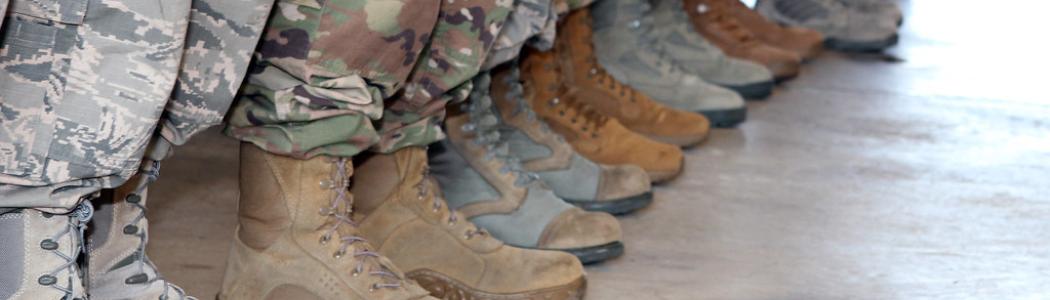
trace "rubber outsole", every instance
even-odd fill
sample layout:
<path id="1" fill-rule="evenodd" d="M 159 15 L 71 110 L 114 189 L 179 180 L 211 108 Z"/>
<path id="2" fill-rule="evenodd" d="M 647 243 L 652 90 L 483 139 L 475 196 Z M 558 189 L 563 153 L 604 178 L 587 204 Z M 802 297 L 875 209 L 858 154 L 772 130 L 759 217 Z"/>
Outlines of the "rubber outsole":
<path id="1" fill-rule="evenodd" d="M 646 137 L 659 142 L 678 146 L 684 148 L 690 148 L 701 144 L 706 141 L 709 135 L 707 132 L 703 135 L 697 136 L 675 137 L 663 136 L 645 135 Z"/>
<path id="2" fill-rule="evenodd" d="M 647 174 L 650 178 L 651 183 L 656 184 L 660 184 L 668 182 L 676 178 L 682 173 L 682 169 L 674 171 L 652 171 L 646 170 Z"/>
<path id="3" fill-rule="evenodd" d="M 571 254 L 577 257 L 583 265 L 587 265 L 601 262 L 622 256 L 624 252 L 624 247 L 623 243 L 618 241 L 602 245 L 584 248 L 568 249 L 558 249 Z"/>
<path id="4" fill-rule="evenodd" d="M 899 42 L 899 34 L 895 34 L 883 40 L 858 42 L 860 41 L 848 41 L 839 39 L 829 38 L 825 41 L 825 45 L 827 48 L 845 52 L 878 52 L 895 45 Z"/>
<path id="5" fill-rule="evenodd" d="M 747 106 L 734 109 L 713 111 L 700 111 L 698 112 L 706 117 L 711 123 L 712 127 L 721 128 L 732 128 L 747 120 Z"/>
<path id="6" fill-rule="evenodd" d="M 642 194 L 621 199 L 600 201 L 594 200 L 575 200 L 565 199 L 565 201 L 576 206 L 588 211 L 604 212 L 615 215 L 622 215 L 630 213 L 649 206 L 653 201 L 653 193 L 650 191 Z"/>
<path id="7" fill-rule="evenodd" d="M 772 95 L 776 82 L 771 80 L 770 81 L 760 82 L 742 85 L 724 85 L 723 87 L 727 88 L 735 92 L 747 100 L 764 100 Z"/>
<path id="8" fill-rule="evenodd" d="M 585 277 L 580 277 L 569 283 L 564 285 L 537 290 L 514 293 L 492 293 L 478 290 L 456 280 L 449 278 L 443 274 L 428 270 L 417 270 L 406 274 L 409 278 L 414 280 L 434 297 L 445 300 L 486 300 L 490 299 L 511 300 L 582 300 L 585 295 L 587 282 Z"/>

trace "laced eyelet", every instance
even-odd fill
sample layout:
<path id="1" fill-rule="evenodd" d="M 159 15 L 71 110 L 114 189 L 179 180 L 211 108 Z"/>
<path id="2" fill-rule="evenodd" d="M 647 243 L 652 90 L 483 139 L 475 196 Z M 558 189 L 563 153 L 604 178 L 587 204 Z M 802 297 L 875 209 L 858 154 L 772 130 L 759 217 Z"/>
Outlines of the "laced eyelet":
<path id="1" fill-rule="evenodd" d="M 344 250 L 340 250 L 333 253 L 333 258 L 339 259 L 343 257 L 346 253 Z"/>
<path id="2" fill-rule="evenodd" d="M 54 284 L 57 282 L 57 278 L 51 275 L 43 275 L 38 278 L 38 284 L 46 286 L 49 286 Z"/>
<path id="3" fill-rule="evenodd" d="M 46 239 L 46 240 L 41 241 L 40 246 L 42 249 L 47 250 L 55 250 L 59 247 L 58 243 L 50 239 Z"/>
<path id="4" fill-rule="evenodd" d="M 325 245 L 330 241 L 331 237 L 329 234 L 325 234 L 321 236 L 319 240 L 319 244 L 324 245 Z"/>

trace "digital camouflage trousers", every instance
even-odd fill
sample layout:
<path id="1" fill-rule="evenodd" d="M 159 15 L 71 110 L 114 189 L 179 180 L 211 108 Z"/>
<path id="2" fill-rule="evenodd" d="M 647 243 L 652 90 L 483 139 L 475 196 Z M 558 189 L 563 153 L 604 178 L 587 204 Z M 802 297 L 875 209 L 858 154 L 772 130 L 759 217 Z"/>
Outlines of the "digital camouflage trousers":
<path id="1" fill-rule="evenodd" d="M 87 0 L 0 0 L 0 11 L 4 11 L 0 31 L 0 208 L 34 207 L 55 212 L 66 212 L 87 195 L 122 184 L 137 170 L 151 136 L 161 135 L 156 144 L 181 144 L 190 136 L 208 126 L 220 123 L 241 82 L 250 57 L 270 10 L 271 0 L 173 0 L 151 1 Z"/>

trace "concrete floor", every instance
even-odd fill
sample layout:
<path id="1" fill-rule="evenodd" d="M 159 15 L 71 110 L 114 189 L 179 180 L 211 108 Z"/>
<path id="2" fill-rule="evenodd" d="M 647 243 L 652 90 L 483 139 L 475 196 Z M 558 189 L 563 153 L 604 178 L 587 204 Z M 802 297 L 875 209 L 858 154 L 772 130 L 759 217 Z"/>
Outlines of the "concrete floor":
<path id="1" fill-rule="evenodd" d="M 883 55 L 846 56 L 830 53 L 809 64 L 801 77 L 783 86 L 770 101 L 751 103 L 751 119 L 737 130 L 716 130 L 707 145 L 688 151 L 688 170 L 679 180 L 657 189 L 657 202 L 647 210 L 622 219 L 628 253 L 620 259 L 590 268 L 589 299 L 1050 299 L 1050 106 L 1045 87 L 1050 47 L 1036 28 L 1050 28 L 1043 16 L 1047 4 L 1018 0 L 1002 1 L 918 0 L 902 3 L 909 11 L 900 46 Z M 203 299 L 213 297 L 219 288 L 229 240 L 234 229 L 237 192 L 236 143 L 211 131 L 197 138 L 165 166 L 163 179 L 153 188 L 150 217 L 153 222 L 150 254 L 168 277 Z"/>

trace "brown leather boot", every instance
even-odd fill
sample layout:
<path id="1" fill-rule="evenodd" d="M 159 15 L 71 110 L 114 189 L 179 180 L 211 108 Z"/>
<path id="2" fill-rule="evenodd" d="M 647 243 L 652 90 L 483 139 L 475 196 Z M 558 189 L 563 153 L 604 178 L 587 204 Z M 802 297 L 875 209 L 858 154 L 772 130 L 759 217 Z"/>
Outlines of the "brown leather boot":
<path id="1" fill-rule="evenodd" d="M 711 5 L 724 6 L 728 13 L 744 27 L 751 31 L 757 39 L 768 45 L 793 52 L 806 60 L 813 59 L 822 52 L 824 39 L 823 35 L 816 31 L 799 27 L 785 27 L 771 21 L 755 11 L 749 8 L 739 0 L 714 0 Z"/>
<path id="2" fill-rule="evenodd" d="M 724 51 L 728 56 L 755 61 L 767 67 L 778 81 L 796 77 L 800 70 L 801 58 L 798 54 L 768 45 L 764 43 L 734 17 L 726 5 L 717 5 L 718 0 L 683 0 L 684 7 L 697 32 Z"/>
<path id="3" fill-rule="evenodd" d="M 526 97 L 534 110 L 556 132 L 560 134 L 582 155 L 598 163 L 613 165 L 636 165 L 645 170 L 653 182 L 664 182 L 672 179 L 680 173 L 684 162 L 681 150 L 677 146 L 654 141 L 628 129 L 616 120 L 599 113 L 591 106 L 577 99 L 575 92 L 565 85 L 554 52 L 532 52 L 527 55 L 522 67 L 522 77 Z"/>
<path id="4" fill-rule="evenodd" d="M 554 51 L 558 56 L 559 67 L 568 85 L 576 91 L 576 99 L 588 104 L 602 114 L 613 118 L 629 129 L 657 141 L 682 146 L 693 146 L 703 141 L 708 135 L 710 123 L 703 115 L 671 108 L 656 102 L 649 97 L 620 82 L 609 74 L 598 64 L 591 41 L 592 37 L 590 14 L 588 9 L 580 9 L 569 14 L 559 31 Z"/>
<path id="5" fill-rule="evenodd" d="M 241 143 L 239 225 L 227 264 L 220 299 L 285 299 L 322 300 L 345 299 L 435 299 L 428 296 L 428 292 L 404 276 L 388 259 L 378 254 L 360 234 L 350 215 L 352 196 L 347 189 L 353 167 L 350 161 L 323 156 L 304 160 L 270 154 L 250 144 Z"/>
<path id="6" fill-rule="evenodd" d="M 360 164 L 352 190 L 357 197 L 355 217 L 360 223 L 362 233 L 376 245 L 381 253 L 389 257 L 435 296 L 444 299 L 549 299 L 555 300 L 582 299 L 586 282 L 582 266 L 572 254 L 556 251 L 534 250 L 512 247 L 492 237 L 484 230 L 480 230 L 458 213 L 449 210 L 435 182 L 428 175 L 427 151 L 419 147 L 409 147 L 390 154 L 372 156 Z"/>

